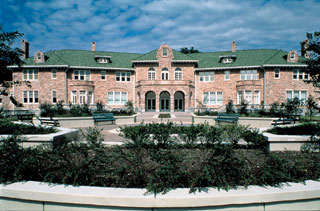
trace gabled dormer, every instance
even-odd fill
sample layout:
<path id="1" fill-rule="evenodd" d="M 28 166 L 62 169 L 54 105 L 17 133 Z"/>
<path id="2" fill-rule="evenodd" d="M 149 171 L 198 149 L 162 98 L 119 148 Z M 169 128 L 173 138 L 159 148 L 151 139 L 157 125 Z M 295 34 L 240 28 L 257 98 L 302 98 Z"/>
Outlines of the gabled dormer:
<path id="1" fill-rule="evenodd" d="M 173 53 L 172 48 L 165 44 L 161 45 L 157 52 L 156 58 L 158 59 L 165 58 L 173 59 L 174 58 L 174 54 Z"/>
<path id="2" fill-rule="evenodd" d="M 111 56 L 107 56 L 97 55 L 96 54 L 95 59 L 97 62 L 98 63 L 104 64 L 109 63 L 111 63 Z"/>
<path id="3" fill-rule="evenodd" d="M 298 62 L 299 58 L 297 52 L 293 50 L 292 50 L 288 53 L 287 58 L 287 62 Z"/>
<path id="4" fill-rule="evenodd" d="M 39 49 L 34 55 L 34 62 L 37 63 L 44 63 L 45 62 L 45 58 L 43 52 L 42 53 Z"/>
<path id="5" fill-rule="evenodd" d="M 222 55 L 224 56 L 219 56 L 219 62 L 222 63 L 227 63 L 225 64 L 229 63 L 233 63 L 236 59 L 236 56 L 234 55 Z"/>

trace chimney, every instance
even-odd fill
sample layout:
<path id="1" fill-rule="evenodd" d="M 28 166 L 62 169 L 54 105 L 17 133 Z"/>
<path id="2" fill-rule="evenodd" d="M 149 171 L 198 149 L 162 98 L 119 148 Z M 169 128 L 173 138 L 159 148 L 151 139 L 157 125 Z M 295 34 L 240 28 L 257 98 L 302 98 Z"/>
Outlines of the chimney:
<path id="1" fill-rule="evenodd" d="M 309 40 L 307 39 L 301 42 L 301 56 L 307 58 L 309 58 L 309 50 L 308 52 L 309 44 Z"/>
<path id="2" fill-rule="evenodd" d="M 91 49 L 91 51 L 96 51 L 96 42 L 92 42 Z"/>
<path id="3" fill-rule="evenodd" d="M 29 42 L 27 40 L 23 39 L 21 43 L 21 49 L 23 53 L 22 54 L 22 60 L 23 60 L 29 57 Z"/>
<path id="4" fill-rule="evenodd" d="M 233 41 L 232 44 L 232 52 L 236 52 L 237 48 L 237 45 L 235 41 Z"/>

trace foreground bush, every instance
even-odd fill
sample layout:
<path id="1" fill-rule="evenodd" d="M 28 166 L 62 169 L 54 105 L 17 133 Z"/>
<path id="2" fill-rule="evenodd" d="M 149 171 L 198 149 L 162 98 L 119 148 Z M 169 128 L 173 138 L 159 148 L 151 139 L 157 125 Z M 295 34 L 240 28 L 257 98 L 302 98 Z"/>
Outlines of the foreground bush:
<path id="1" fill-rule="evenodd" d="M 47 134 L 56 132 L 56 129 L 51 127 L 44 127 L 31 125 L 21 124 L 16 124 L 6 119 L 0 119 L 0 134 L 9 134 L 13 135 L 30 134 Z"/>
<path id="2" fill-rule="evenodd" d="M 0 173 L 0 183 L 30 180 L 64 184 L 135 188 L 145 188 L 154 194 L 163 193 L 175 188 L 188 188 L 192 191 L 202 190 L 211 187 L 226 189 L 234 188 L 238 186 L 259 185 L 269 185 L 276 186 L 283 182 L 299 182 L 309 179 L 320 179 L 320 153 L 285 152 L 277 153 L 271 153 L 258 149 L 240 149 L 236 147 L 233 141 L 228 141 L 229 134 L 222 134 L 222 128 L 211 127 L 204 125 L 185 127 L 169 124 L 156 124 L 142 125 L 132 128 L 127 127 L 123 129 L 127 138 L 131 137 L 124 146 L 106 147 L 102 144 L 103 138 L 99 129 L 95 128 L 90 128 L 76 135 L 70 136 L 64 140 L 35 148 L 23 149 L 19 146 L 16 137 L 11 137 L 1 142 L 0 147 L 0 169 L 4 169 Z M 182 133 L 177 136 L 169 135 L 179 131 Z M 232 125 L 228 130 L 234 130 L 236 126 Z M 192 136 L 193 132 L 199 135 L 199 137 Z M 149 130 L 153 131 L 151 136 Z M 223 141 L 220 137 L 224 137 Z"/>

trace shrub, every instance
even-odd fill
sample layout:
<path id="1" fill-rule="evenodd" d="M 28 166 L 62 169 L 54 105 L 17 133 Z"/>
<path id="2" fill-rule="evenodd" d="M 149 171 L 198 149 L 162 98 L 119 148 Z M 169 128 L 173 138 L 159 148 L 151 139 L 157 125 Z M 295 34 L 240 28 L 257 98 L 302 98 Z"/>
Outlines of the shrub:
<path id="1" fill-rule="evenodd" d="M 21 124 L 16 124 L 6 119 L 0 119 L 0 134 L 18 135 L 25 134 L 47 134 L 56 132 L 56 129 L 52 127 L 44 127 L 31 125 Z"/>
<path id="2" fill-rule="evenodd" d="M 287 101 L 284 106 L 285 106 L 286 114 L 299 114 L 301 111 L 302 110 L 298 107 L 300 107 L 301 103 L 299 99 L 295 97 L 295 98 L 291 100 L 287 100 Z"/>
<path id="3" fill-rule="evenodd" d="M 291 126 L 281 127 L 275 127 L 266 131 L 267 132 L 280 135 L 315 135 L 319 134 L 320 128 L 320 123 L 303 123 L 305 124 Z"/>
<path id="4" fill-rule="evenodd" d="M 102 102 L 100 101 L 96 103 L 96 112 L 99 113 L 104 113 L 104 106 Z"/>
<path id="5" fill-rule="evenodd" d="M 53 117 L 55 112 L 55 110 L 52 105 L 47 102 L 46 102 L 42 104 L 41 103 L 39 107 L 40 109 L 40 116 L 43 117 Z"/>
<path id="6" fill-rule="evenodd" d="M 271 104 L 271 107 L 269 111 L 271 116 L 275 116 L 278 117 L 282 115 L 282 112 L 279 102 L 275 102 Z"/>
<path id="7" fill-rule="evenodd" d="M 248 115 L 249 111 L 248 113 L 248 103 L 244 100 L 242 100 L 240 104 L 240 106 L 239 113 L 243 115 Z"/>
<path id="8" fill-rule="evenodd" d="M 229 100 L 227 105 L 226 106 L 226 113 L 234 113 L 235 112 L 234 109 L 234 105 L 232 100 Z"/>
<path id="9" fill-rule="evenodd" d="M 59 115 L 63 115 L 67 112 L 66 111 L 63 106 L 64 101 L 59 101 L 55 104 L 54 108 L 55 112 Z"/>

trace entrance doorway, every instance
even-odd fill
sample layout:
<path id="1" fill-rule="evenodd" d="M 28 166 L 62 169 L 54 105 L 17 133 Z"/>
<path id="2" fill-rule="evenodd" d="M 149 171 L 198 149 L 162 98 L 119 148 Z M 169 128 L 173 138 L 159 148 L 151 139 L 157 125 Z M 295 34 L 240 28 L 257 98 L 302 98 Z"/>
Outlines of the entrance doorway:
<path id="1" fill-rule="evenodd" d="M 165 91 L 163 92 L 161 92 L 160 97 L 160 111 L 170 111 L 170 96 L 169 92 Z"/>
<path id="2" fill-rule="evenodd" d="M 185 104 L 184 93 L 180 91 L 179 91 L 175 93 L 174 96 L 174 111 L 184 111 L 185 109 Z"/>
<path id="3" fill-rule="evenodd" d="M 145 104 L 146 102 L 146 111 L 155 111 L 156 109 L 156 96 L 154 92 L 151 91 L 146 93 L 146 97 L 145 100 L 146 98 Z"/>

